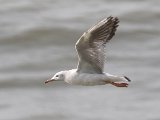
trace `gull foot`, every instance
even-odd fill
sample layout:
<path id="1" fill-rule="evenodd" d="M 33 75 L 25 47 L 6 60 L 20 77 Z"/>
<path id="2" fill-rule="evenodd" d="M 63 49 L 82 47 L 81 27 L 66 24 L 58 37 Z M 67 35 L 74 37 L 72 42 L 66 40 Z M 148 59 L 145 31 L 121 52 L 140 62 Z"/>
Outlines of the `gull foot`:
<path id="1" fill-rule="evenodd" d="M 128 87 L 128 83 L 121 83 L 111 82 L 111 84 L 117 87 Z"/>

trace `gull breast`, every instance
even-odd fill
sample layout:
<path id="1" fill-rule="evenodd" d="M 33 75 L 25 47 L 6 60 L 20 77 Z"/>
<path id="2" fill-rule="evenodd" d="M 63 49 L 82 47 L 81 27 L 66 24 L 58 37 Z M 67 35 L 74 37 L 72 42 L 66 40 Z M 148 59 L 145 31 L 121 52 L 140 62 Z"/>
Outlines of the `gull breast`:
<path id="1" fill-rule="evenodd" d="M 89 86 L 98 85 L 102 85 L 106 84 L 107 78 L 104 74 L 93 74 L 83 73 L 71 72 L 66 76 L 65 81 L 66 82 L 70 84 L 81 85 Z"/>

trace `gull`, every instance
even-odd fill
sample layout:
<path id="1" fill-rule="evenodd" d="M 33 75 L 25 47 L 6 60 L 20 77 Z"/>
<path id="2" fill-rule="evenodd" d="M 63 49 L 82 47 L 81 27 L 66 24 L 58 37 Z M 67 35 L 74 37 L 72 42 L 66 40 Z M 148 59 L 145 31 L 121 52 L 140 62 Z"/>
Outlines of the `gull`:
<path id="1" fill-rule="evenodd" d="M 130 81 L 131 81 L 128 77 L 124 76 L 111 75 L 111 74 L 103 72 L 105 60 L 105 47 L 108 41 L 112 40 L 111 39 L 115 34 L 115 32 L 118 26 L 119 20 L 117 17 L 113 17 L 111 16 L 109 17 L 104 19 L 96 24 L 83 34 L 76 43 L 75 47 L 79 58 L 78 65 L 76 69 L 67 70 L 61 71 L 57 73 L 51 78 L 45 81 L 45 83 L 48 83 L 54 81 L 64 81 L 67 83 L 75 85 L 93 86 L 96 85 L 103 85 L 110 84 L 117 87 L 128 87 Z"/>

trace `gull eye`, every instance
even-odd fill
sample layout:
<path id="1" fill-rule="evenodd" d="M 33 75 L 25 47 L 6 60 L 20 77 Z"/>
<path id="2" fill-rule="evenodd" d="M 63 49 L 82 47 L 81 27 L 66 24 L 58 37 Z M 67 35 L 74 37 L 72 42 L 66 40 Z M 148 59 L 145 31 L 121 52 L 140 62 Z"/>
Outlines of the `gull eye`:
<path id="1" fill-rule="evenodd" d="M 57 74 L 55 77 L 59 77 Z"/>

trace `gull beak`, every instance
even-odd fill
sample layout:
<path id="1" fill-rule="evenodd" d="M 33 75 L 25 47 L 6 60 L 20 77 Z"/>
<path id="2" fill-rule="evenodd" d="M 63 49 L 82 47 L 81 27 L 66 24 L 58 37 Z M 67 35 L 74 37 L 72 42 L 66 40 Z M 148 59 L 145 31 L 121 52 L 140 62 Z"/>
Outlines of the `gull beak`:
<path id="1" fill-rule="evenodd" d="M 44 82 L 46 84 L 50 82 L 54 81 L 54 79 L 49 79 Z"/>

